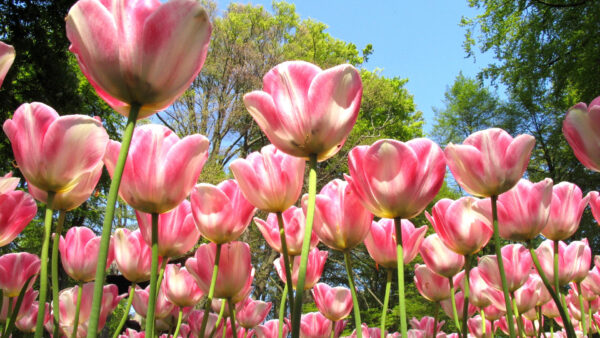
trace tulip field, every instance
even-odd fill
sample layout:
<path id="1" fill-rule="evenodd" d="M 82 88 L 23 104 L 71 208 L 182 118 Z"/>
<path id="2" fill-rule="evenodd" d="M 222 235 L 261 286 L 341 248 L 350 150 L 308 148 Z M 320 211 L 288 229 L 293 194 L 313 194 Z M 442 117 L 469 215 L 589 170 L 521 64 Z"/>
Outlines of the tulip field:
<path id="1" fill-rule="evenodd" d="M 365 128 L 358 116 L 369 92 L 367 73 L 349 62 L 323 67 L 304 60 L 285 60 L 261 73 L 262 85 L 245 90 L 239 101 L 245 117 L 260 133 L 244 154 L 214 160 L 212 135 L 178 132 L 168 123 L 158 124 L 159 114 L 185 102 L 211 54 L 211 38 L 221 26 L 199 0 L 156 1 L 78 0 L 67 13 L 65 30 L 73 63 L 86 83 L 124 122 L 122 130 L 113 131 L 105 119 L 82 114 L 62 114 L 45 102 L 21 102 L 2 125 L 14 168 L 0 179 L 0 337 L 257 337 L 382 337 L 590 337 L 600 332 L 600 255 L 578 231 L 588 205 L 596 222 L 600 223 L 600 194 L 584 190 L 574 183 L 546 178 L 533 180 L 531 160 L 545 143 L 529 133 L 512 134 L 499 126 L 474 130 L 458 142 L 439 143 L 431 138 L 394 139 L 380 136 L 342 151 L 354 128 Z M 600 97 L 575 104 L 561 114 L 559 140 L 591 180 L 600 172 L 600 101 Z M 21 79 L 7 76 L 22 51 L 0 41 L 0 86 L 22 86 Z M 70 224 L 78 210 L 89 212 L 89 199 L 101 197 L 98 228 L 85 223 Z M 258 266 L 258 252 L 273 252 L 266 274 L 274 293 L 265 296 L 256 291 L 267 278 Z M 40 228 L 39 253 L 19 249 L 19 243 L 33 226 Z M 214 184 L 203 181 L 203 174 L 215 160 L 224 163 L 227 177 Z M 364 264 L 386 278 L 376 281 L 381 290 L 371 291 L 360 272 Z M 120 224 L 122 209 L 131 210 L 135 224 Z M 365 293 L 379 293 L 382 304 L 367 304 Z M 455 184 L 456 199 L 442 194 L 449 184 Z M 414 303 L 427 304 L 428 313 L 416 315 Z M 340 156 L 343 172 L 326 165 Z M 328 283 L 328 270 L 344 283 Z M 108 183 L 105 196 L 99 193 L 103 177 Z M 251 228 L 261 235 L 250 241 Z"/>

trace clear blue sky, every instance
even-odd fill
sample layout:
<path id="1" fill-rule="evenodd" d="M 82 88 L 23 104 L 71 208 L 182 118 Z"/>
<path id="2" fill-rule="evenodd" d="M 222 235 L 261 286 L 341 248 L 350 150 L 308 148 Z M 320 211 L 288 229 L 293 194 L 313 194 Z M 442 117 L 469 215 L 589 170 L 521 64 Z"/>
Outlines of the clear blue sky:
<path id="1" fill-rule="evenodd" d="M 426 123 L 425 132 L 431 131 L 433 112 L 432 107 L 443 107 L 444 92 L 461 70 L 466 76 L 474 76 L 482 68 L 492 61 L 491 56 L 477 54 L 476 63 L 473 58 L 466 59 L 462 46 L 465 30 L 458 25 L 462 16 L 473 17 L 477 14 L 476 10 L 468 7 L 467 0 L 377 0 L 373 1 L 341 0 L 304 0 L 300 1 L 286 0 L 294 4 L 301 19 L 311 18 L 326 23 L 329 27 L 328 31 L 333 37 L 356 44 L 360 50 L 370 42 L 374 48 L 374 52 L 365 67 L 370 70 L 381 67 L 385 76 L 396 76 L 410 79 L 406 87 L 414 97 L 418 109 L 424 113 Z M 260 4 L 271 11 L 271 0 L 239 0 L 234 2 Z M 219 3 L 219 10 L 226 9 L 229 1 L 223 1 Z"/>

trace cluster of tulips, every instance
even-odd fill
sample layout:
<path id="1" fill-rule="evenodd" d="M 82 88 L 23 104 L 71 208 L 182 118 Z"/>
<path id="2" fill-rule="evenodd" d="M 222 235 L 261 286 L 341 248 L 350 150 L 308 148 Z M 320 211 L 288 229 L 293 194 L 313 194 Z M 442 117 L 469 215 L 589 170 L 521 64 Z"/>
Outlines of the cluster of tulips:
<path id="1" fill-rule="evenodd" d="M 185 90 L 203 67 L 212 28 L 207 13 L 196 0 L 151 1 L 79 0 L 66 16 L 67 35 L 82 71 L 102 99 L 128 119 L 121 142 L 110 140 L 100 120 L 82 115 L 61 116 L 45 103 L 24 103 L 3 126 L 30 194 L 16 189 L 20 180 L 9 174 L 0 179 L 0 247 L 9 244 L 37 214 L 36 200 L 45 204 L 44 235 L 40 257 L 29 253 L 11 253 L 0 257 L 1 336 L 10 336 L 14 328 L 42 337 L 44 328 L 55 337 L 96 337 L 120 301 L 126 299 L 125 313 L 113 336 L 140 337 L 173 331 L 173 337 L 283 337 L 340 337 L 353 310 L 355 337 L 441 337 L 444 323 L 438 319 L 439 304 L 460 331 L 448 336 L 489 338 L 499 329 L 512 337 L 542 336 L 544 317 L 555 321 L 564 329 L 556 334 L 572 337 L 600 330 L 600 259 L 590 272 L 592 254 L 586 239 L 564 243 L 577 231 L 583 210 L 590 204 L 595 217 L 600 219 L 600 195 L 595 191 L 585 196 L 575 184 L 564 182 L 554 185 L 550 179 L 535 183 L 522 179 L 536 140 L 526 134 L 514 138 L 500 128 L 475 132 L 460 145 L 448 144 L 444 150 L 424 137 L 406 142 L 384 140 L 352 149 L 348 156 L 349 176 L 331 181 L 316 194 L 317 162 L 327 160 L 339 151 L 357 119 L 362 95 L 361 75 L 350 64 L 324 70 L 303 61 L 283 62 L 264 75 L 263 90 L 244 95 L 245 106 L 272 144 L 229 164 L 234 178 L 215 185 L 196 182 L 208 157 L 209 139 L 199 134 L 181 138 L 164 126 L 149 124 L 136 128 L 136 121 L 167 108 Z M 278 318 L 264 322 L 273 304 L 251 299 L 254 272 L 249 244 L 238 241 L 258 209 L 268 213 L 266 220 L 253 218 L 268 245 L 282 255 L 273 264 L 284 285 Z M 369 328 L 361 322 L 350 252 L 363 242 L 374 261 L 387 270 L 386 292 L 380 328 Z M 600 171 L 600 135 L 598 122 L 599 97 L 588 106 L 580 102 L 569 111 L 564 123 L 564 134 L 579 160 L 593 171 Z M 65 214 L 89 199 L 105 166 L 112 178 L 101 237 L 84 227 L 73 227 L 62 236 Z M 412 318 L 409 331 L 404 296 L 404 267 L 420 253 L 425 264 L 415 266 L 414 284 L 423 297 L 435 303 L 434 317 Z M 422 213 L 442 187 L 447 165 L 460 186 L 473 197 L 439 200 L 426 215 L 436 233 L 426 236 L 427 226 L 417 228 L 409 221 Z M 349 288 L 318 283 L 329 251 L 317 249 L 318 243 L 343 253 Z M 117 195 L 136 211 L 139 230 L 111 229 Z M 394 271 L 398 280 L 400 333 L 386 333 L 389 297 Z M 117 285 L 105 285 L 106 269 L 112 265 L 131 283 L 129 294 L 119 294 Z M 0 85 L 15 56 L 11 46 L 0 44 Z M 144 320 L 145 331 L 122 330 L 132 307 Z M 58 285 L 59 255 L 65 271 L 78 285 L 60 291 Z M 301 314 L 306 290 L 311 290 L 318 312 Z M 493 237 L 496 255 L 477 256 Z M 308 194 L 300 198 L 308 160 Z M 46 303 L 49 278 L 52 286 L 51 303 Z M 546 239 L 536 248 L 533 243 L 541 234 Z M 183 265 L 168 262 L 189 256 Z M 39 291 L 31 288 L 39 275 Z M 53 232 L 54 210 L 59 212 Z M 198 245 L 201 236 L 210 243 Z M 144 290 L 139 284 L 151 281 Z M 503 246 L 500 237 L 511 243 Z"/>

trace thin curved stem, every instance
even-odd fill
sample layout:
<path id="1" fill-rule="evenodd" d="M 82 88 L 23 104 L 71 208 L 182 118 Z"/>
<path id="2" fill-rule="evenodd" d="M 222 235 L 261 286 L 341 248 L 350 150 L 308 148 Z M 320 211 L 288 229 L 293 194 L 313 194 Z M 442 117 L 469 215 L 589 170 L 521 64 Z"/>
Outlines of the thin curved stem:
<path id="1" fill-rule="evenodd" d="M 344 258 L 345 264 L 348 280 L 349 287 L 351 291 L 353 303 L 353 309 L 354 317 L 355 321 L 356 333 L 357 338 L 362 338 L 361 322 L 360 310 L 357 297 L 353 275 L 350 255 L 348 251 L 344 251 Z"/>
<path id="2" fill-rule="evenodd" d="M 585 310 L 583 297 L 581 287 L 581 282 L 576 282 L 576 285 L 577 289 L 580 308 L 581 318 L 581 322 L 583 334 L 584 337 L 587 336 L 586 318 L 585 319 L 586 312 Z"/>
<path id="3" fill-rule="evenodd" d="M 40 305 L 38 309 L 36 324 L 35 338 L 41 338 L 43 334 L 43 326 L 45 314 L 45 304 L 47 296 L 48 274 L 48 255 L 52 221 L 53 211 L 52 206 L 55 194 L 54 192 L 48 192 L 45 214 L 44 227 L 44 236 L 42 248 L 41 259 L 40 278 L 39 299 L 38 301 Z"/>
<path id="4" fill-rule="evenodd" d="M 380 338 L 385 338 L 386 322 L 386 317 L 388 309 L 389 299 L 391 289 L 391 285 L 393 273 L 392 269 L 387 269 L 387 275 L 386 286 L 385 290 L 384 303 L 381 318 L 381 323 L 380 328 L 381 334 Z"/>
<path id="5" fill-rule="evenodd" d="M 136 283 L 132 283 L 126 305 L 124 313 L 118 325 L 118 326 L 113 335 L 113 338 L 118 338 L 128 318 L 129 312 L 131 308 L 133 299 L 135 292 Z"/>
<path id="6" fill-rule="evenodd" d="M 397 263 L 398 287 L 400 317 L 401 337 L 407 337 L 407 323 L 405 303 L 404 282 L 404 263 L 403 246 L 401 226 L 401 218 L 394 218 L 394 221 L 396 233 Z"/>
<path id="7" fill-rule="evenodd" d="M 214 326 L 209 335 L 209 337 L 213 337 L 222 320 L 223 320 L 226 306 L 226 304 L 225 300 L 222 300 L 221 305 L 221 306 L 218 317 L 214 325 Z"/>
<path id="8" fill-rule="evenodd" d="M 455 326 L 456 326 L 458 332 L 462 332 L 456 304 L 454 284 L 453 283 L 453 278 L 449 276 L 448 281 L 449 279 L 450 288 L 450 292 L 452 308 L 452 312 Z"/>
<path id="9" fill-rule="evenodd" d="M 155 310 L 157 297 L 158 263 L 158 228 L 159 214 L 155 213 L 152 213 L 152 222 L 151 245 L 152 256 L 151 265 L 150 285 L 146 323 L 146 333 L 149 337 L 153 337 L 154 333 Z"/>
<path id="10" fill-rule="evenodd" d="M 235 314 L 235 305 L 232 301 L 230 297 L 227 301 L 229 307 L 230 321 L 232 329 L 233 337 L 237 337 L 236 325 Z"/>
<path id="11" fill-rule="evenodd" d="M 178 337 L 182 321 L 183 309 L 182 307 L 179 307 L 179 310 L 177 324 L 173 337 L 176 338 Z"/>
<path id="12" fill-rule="evenodd" d="M 164 272 L 166 268 L 166 266 L 168 262 L 168 257 L 166 257 L 162 259 L 161 265 L 159 271 L 157 283 L 157 291 L 156 289 L 157 296 L 158 298 L 159 289 L 160 291 L 161 286 L 164 276 Z"/>
<path id="13" fill-rule="evenodd" d="M 60 288 L 58 280 L 58 266 L 59 246 L 59 242 L 63 227 L 66 216 L 66 211 L 60 209 L 55 232 L 53 243 L 51 259 L 51 264 L 52 296 L 53 308 L 59 309 L 59 292 Z M 54 319 L 54 323 L 60 323 L 59 314 L 60 311 L 53 311 Z M 58 337 L 59 335 L 59 325 L 54 325 L 54 332 L 53 336 Z"/>
<path id="14" fill-rule="evenodd" d="M 316 172 L 317 164 L 317 154 L 311 154 L 309 158 L 309 176 L 308 199 L 306 217 L 306 223 L 302 247 L 301 254 L 296 291 L 292 316 L 292 338 L 299 338 L 300 328 L 300 323 L 302 311 L 302 304 L 305 281 L 308 258 L 310 247 L 310 243 L 312 232 L 315 206 L 317 178 Z"/>
<path id="15" fill-rule="evenodd" d="M 200 333 L 201 337 L 205 337 L 206 325 L 207 327 L 209 313 L 213 297 L 217 278 L 220 259 L 221 248 L 222 244 L 216 244 L 216 249 L 215 258 L 211 280 L 211 283 L 209 289 L 209 293 L 207 296 Z"/>
<path id="16" fill-rule="evenodd" d="M 284 290 L 282 294 L 279 311 L 279 316 L 278 321 L 279 319 L 278 328 L 278 338 L 282 338 L 283 336 L 283 329 L 285 313 L 286 296 L 287 296 L 288 283 L 285 283 Z"/>
<path id="17" fill-rule="evenodd" d="M 285 233 L 284 222 L 282 212 L 277 212 L 276 215 L 277 215 L 279 231 L 281 246 L 282 250 L 282 254 L 284 261 L 286 281 L 291 281 L 292 277 L 290 261 L 288 253 L 286 237 Z M 289 308 L 291 314 L 293 310 L 293 288 L 288 288 Z"/>
<path id="18" fill-rule="evenodd" d="M 437 332 L 438 320 L 440 304 L 439 302 L 435 302 L 434 305 L 434 318 L 433 333 L 432 337 L 436 337 L 437 336 Z"/>
<path id="19" fill-rule="evenodd" d="M 81 305 L 82 296 L 83 282 L 78 282 L 78 290 L 76 304 L 76 308 L 74 320 L 73 329 L 71 336 L 71 338 L 75 338 L 77 337 L 77 333 L 79 322 L 79 320 Z"/>
<path id="20" fill-rule="evenodd" d="M 512 302 L 514 314 L 517 322 L 518 332 L 520 337 L 522 338 L 526 338 L 526 336 L 524 332 L 524 327 L 522 317 L 518 310 L 516 299 L 514 299 L 514 293 L 512 296 Z"/>
<path id="21" fill-rule="evenodd" d="M 468 312 L 470 285 L 469 279 L 471 266 L 471 258 L 469 255 L 465 255 L 465 269 L 464 267 L 465 274 L 464 281 L 465 281 L 463 293 L 464 298 L 463 307 L 462 327 L 463 337 L 468 337 L 468 330 L 467 321 L 469 316 Z"/>
<path id="22" fill-rule="evenodd" d="M 12 305 L 12 298 L 9 298 L 9 306 L 7 312 L 7 324 L 4 331 L 4 334 L 2 334 L 2 337 L 11 337 L 11 335 L 15 325 L 19 311 L 20 311 L 23 300 L 28 288 L 31 281 L 36 275 L 31 275 L 26 281 L 17 298 L 16 303 L 13 310 Z M 8 317 L 8 313 L 12 308 L 12 313 Z"/>
<path id="23" fill-rule="evenodd" d="M 107 260 L 115 208 L 120 184 L 136 122 L 141 106 L 138 104 L 131 104 L 130 110 L 126 127 L 123 133 L 122 143 L 118 159 L 114 170 L 111 184 L 106 204 L 106 208 L 103 223 L 102 233 L 98 255 L 98 262 L 106 262 Z M 93 297 L 88 329 L 88 338 L 92 338 L 97 336 L 104 281 L 105 281 L 106 269 L 105 264 L 98 264 L 96 272 Z M 37 331 L 42 331 L 36 329 L 36 338 L 41 338 L 41 332 L 39 337 Z M 43 327 L 43 317 L 42 320 L 42 325 Z"/>

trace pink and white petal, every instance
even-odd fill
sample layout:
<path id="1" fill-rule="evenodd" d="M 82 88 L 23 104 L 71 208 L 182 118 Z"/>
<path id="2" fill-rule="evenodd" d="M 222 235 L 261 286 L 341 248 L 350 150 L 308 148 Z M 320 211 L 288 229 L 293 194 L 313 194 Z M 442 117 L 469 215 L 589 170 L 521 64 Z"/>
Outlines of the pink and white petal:
<path id="1" fill-rule="evenodd" d="M 0 42 L 0 86 L 2 85 L 3 81 L 15 58 L 16 54 L 14 47 L 10 45 Z"/>

